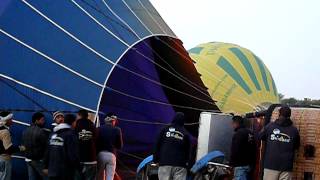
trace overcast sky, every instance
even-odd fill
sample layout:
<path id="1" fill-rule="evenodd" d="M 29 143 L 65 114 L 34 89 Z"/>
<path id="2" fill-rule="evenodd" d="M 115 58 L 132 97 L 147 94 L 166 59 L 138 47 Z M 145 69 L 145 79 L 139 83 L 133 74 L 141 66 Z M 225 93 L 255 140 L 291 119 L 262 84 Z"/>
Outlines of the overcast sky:
<path id="1" fill-rule="evenodd" d="M 227 42 L 234 43 L 249 49 L 262 59 L 273 75 L 279 92 L 289 97 L 304 98 L 320 98 L 320 9 L 320 0 L 151 0 L 151 1 L 163 18 L 180 39 L 184 42 L 184 46 L 189 49 L 202 43 L 214 41 Z"/>

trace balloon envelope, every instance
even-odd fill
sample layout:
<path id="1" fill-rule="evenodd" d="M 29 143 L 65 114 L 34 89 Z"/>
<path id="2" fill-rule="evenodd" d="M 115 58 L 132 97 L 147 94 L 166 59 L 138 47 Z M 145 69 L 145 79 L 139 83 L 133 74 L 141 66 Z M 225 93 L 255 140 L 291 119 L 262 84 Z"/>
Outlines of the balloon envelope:
<path id="1" fill-rule="evenodd" d="M 270 104 L 279 102 L 278 92 L 274 81 L 270 72 L 262 60 L 249 50 L 233 44 L 217 42 L 213 42 L 211 43 L 207 43 L 201 44 L 189 50 L 189 54 L 194 61 L 196 69 L 201 75 L 201 79 L 208 89 L 208 92 L 213 99 L 217 101 L 217 105 L 221 111 L 226 112 L 238 113 L 240 114 L 254 111 L 267 109 Z"/>

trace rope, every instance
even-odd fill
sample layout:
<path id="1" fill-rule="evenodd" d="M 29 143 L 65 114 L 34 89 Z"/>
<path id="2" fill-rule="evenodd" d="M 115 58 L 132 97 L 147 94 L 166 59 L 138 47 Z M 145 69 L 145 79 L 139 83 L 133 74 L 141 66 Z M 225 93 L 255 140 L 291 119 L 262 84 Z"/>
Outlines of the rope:
<path id="1" fill-rule="evenodd" d="M 184 79 L 186 78 L 180 74 L 179 75 L 179 76 L 176 75 L 172 72 L 155 62 L 153 60 L 142 53 L 134 48 L 131 49 L 135 51 L 135 52 L 142 56 L 150 62 L 154 63 L 156 65 L 162 69 L 169 73 L 173 76 L 177 78 L 188 85 L 206 96 L 211 98 L 208 94 L 203 91 L 200 90 L 193 86 L 188 82 Z M 92 5 L 88 4 L 88 2 L 86 2 L 86 4 L 98 12 L 103 14 L 103 16 L 113 21 L 115 21 L 111 17 L 105 14 L 100 10 L 99 10 L 95 7 Z M 163 58 L 156 53 L 147 43 L 143 41 L 144 44 L 154 53 L 164 62 L 166 62 Z M 131 29 L 127 28 L 125 29 L 135 35 L 138 39 L 142 39 L 135 34 Z M 121 26 L 122 27 L 126 27 L 124 26 L 117 22 L 117 24 Z M 102 25 L 103 27 L 107 29 L 107 28 Z M 185 78 L 178 77 L 181 76 Z M 85 2 L 84 0 L 81 1 Z M 120 20 L 122 20 L 121 18 Z"/>
<path id="2" fill-rule="evenodd" d="M 146 158 L 140 157 L 138 156 L 130 153 L 119 150 L 116 152 L 118 152 L 127 156 L 135 158 L 139 160 L 143 160 Z"/>
<path id="3" fill-rule="evenodd" d="M 1 82 L 6 85 L 10 88 L 14 90 L 16 92 L 21 95 L 25 98 L 30 101 L 34 104 L 42 109 L 42 110 L 47 111 L 47 109 L 39 103 L 24 93 L 22 92 L 14 86 L 10 84 L 1 78 L 0 77 L 0 82 Z"/>
<path id="4" fill-rule="evenodd" d="M 124 92 L 114 89 L 110 87 L 107 87 L 108 90 L 115 92 L 121 95 L 125 96 L 138 100 L 147 102 L 152 103 L 163 105 L 176 107 L 185 109 L 189 109 L 199 111 L 207 111 L 211 112 L 212 110 L 196 108 L 196 107 L 185 106 L 181 105 L 171 104 L 165 102 L 153 100 L 143 98 L 128 94 Z"/>
<path id="5" fill-rule="evenodd" d="M 171 123 L 154 122 L 150 121 L 142 121 L 129 119 L 123 118 L 118 118 L 119 120 L 120 121 L 132 123 L 143 124 L 152 125 L 156 125 L 167 126 L 171 124 Z M 201 123 L 197 122 L 194 122 L 196 123 L 186 123 L 183 125 L 188 126 L 198 125 Z"/>

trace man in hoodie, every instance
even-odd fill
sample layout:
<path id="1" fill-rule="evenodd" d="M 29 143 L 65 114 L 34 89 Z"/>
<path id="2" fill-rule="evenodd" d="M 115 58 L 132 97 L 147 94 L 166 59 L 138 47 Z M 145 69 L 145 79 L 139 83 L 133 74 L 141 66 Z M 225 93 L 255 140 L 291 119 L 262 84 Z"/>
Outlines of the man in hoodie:
<path id="1" fill-rule="evenodd" d="M 0 180 L 11 180 L 12 167 L 11 160 L 11 155 L 16 152 L 22 151 L 25 149 L 23 145 L 18 147 L 13 145 L 11 139 L 11 135 L 9 129 L 9 128 L 13 123 L 13 114 L 9 112 L 5 111 L 1 111 L 3 112 L 0 112 Z"/>
<path id="2" fill-rule="evenodd" d="M 234 129 L 235 132 L 232 139 L 231 154 L 230 161 L 230 165 L 235 168 L 234 169 L 234 179 L 237 180 L 245 180 L 250 179 L 250 171 L 254 168 L 252 168 L 255 162 L 255 144 L 253 134 L 250 130 L 245 127 L 245 121 L 242 117 L 238 116 L 234 116 L 232 120 L 233 120 L 232 125 Z"/>
<path id="3" fill-rule="evenodd" d="M 80 157 L 81 167 L 81 176 L 83 180 L 94 180 L 96 177 L 97 166 L 96 153 L 96 129 L 93 123 L 93 122 L 88 119 L 88 111 L 84 110 L 79 110 L 77 116 L 77 120 L 75 128 L 75 130 L 77 134 L 79 142 Z"/>
<path id="4" fill-rule="evenodd" d="M 43 129 L 45 124 L 45 118 L 44 114 L 43 114 L 39 112 L 33 114 L 32 119 L 32 123 L 30 127 L 26 128 L 23 133 L 22 136 L 22 143 L 26 148 L 25 154 L 28 171 L 29 180 L 38 180 L 45 179 L 45 175 L 43 173 L 44 166 L 43 159 L 47 149 L 48 143 L 49 133 L 47 132 Z"/>
<path id="5" fill-rule="evenodd" d="M 264 165 L 264 180 L 292 180 L 292 174 L 295 151 L 299 148 L 300 144 L 300 137 L 299 133 L 297 129 L 293 124 L 290 118 L 291 116 L 291 109 L 287 106 L 282 106 L 279 111 L 279 118 L 274 122 L 269 123 L 261 132 L 259 136 L 261 140 L 265 142 Z"/>
<path id="6" fill-rule="evenodd" d="M 186 167 L 187 167 L 190 155 L 190 151 L 191 147 L 190 137 L 187 131 L 184 127 L 184 123 L 185 119 L 184 114 L 185 113 L 177 112 L 172 122 L 172 124 L 164 128 L 160 133 L 156 143 L 154 155 L 154 162 L 159 163 L 159 170 L 158 175 L 160 180 L 185 180 L 187 176 L 187 171 Z"/>
<path id="7" fill-rule="evenodd" d="M 78 140 L 77 136 L 71 127 L 76 118 L 73 114 L 67 114 L 65 117 L 64 122 L 57 125 L 54 129 L 49 141 L 49 145 L 48 154 L 46 160 L 46 165 L 48 173 L 49 180 L 74 180 L 76 176 L 76 173 L 80 166 L 79 157 L 79 151 Z"/>
<path id="8" fill-rule="evenodd" d="M 123 145 L 122 134 L 121 130 L 118 126 L 116 128 L 117 118 L 113 113 L 109 113 L 105 119 L 105 125 L 102 126 L 98 128 L 97 142 L 98 162 L 98 180 L 113 180 L 114 178 L 116 167 L 116 151 L 117 149 L 121 149 Z M 104 177 L 104 173 L 105 171 L 105 175 Z"/>

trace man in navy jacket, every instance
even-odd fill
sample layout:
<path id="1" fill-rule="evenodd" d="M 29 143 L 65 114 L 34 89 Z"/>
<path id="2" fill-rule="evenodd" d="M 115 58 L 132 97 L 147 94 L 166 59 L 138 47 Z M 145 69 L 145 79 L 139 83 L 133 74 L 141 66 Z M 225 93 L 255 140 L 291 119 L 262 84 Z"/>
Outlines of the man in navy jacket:
<path id="1" fill-rule="evenodd" d="M 45 163 L 48 169 L 48 175 L 50 180 L 73 180 L 80 167 L 79 156 L 78 138 L 75 133 L 71 128 L 72 125 L 75 120 L 75 116 L 71 114 L 67 114 L 64 119 L 64 123 L 61 123 L 54 128 L 53 133 L 50 137 L 49 142 L 48 154 L 46 160 L 45 158 Z"/>
<path id="2" fill-rule="evenodd" d="M 123 145 L 122 134 L 120 127 L 116 127 L 117 119 L 117 118 L 113 113 L 109 113 L 105 119 L 105 124 L 98 128 L 97 144 L 98 160 L 98 180 L 104 180 L 102 179 L 111 180 L 114 178 L 116 167 L 116 154 L 117 149 L 121 149 Z M 105 172 L 105 176 L 103 176 L 103 172 Z"/>
<path id="3" fill-rule="evenodd" d="M 279 180 L 277 179 L 286 180 L 292 180 L 292 174 L 295 151 L 299 148 L 300 144 L 300 136 L 297 128 L 293 124 L 290 118 L 291 114 L 291 109 L 287 106 L 282 106 L 279 111 L 279 118 L 274 122 L 272 122 L 265 127 L 260 134 L 260 139 L 265 142 L 264 165 L 264 180 Z"/>
<path id="4" fill-rule="evenodd" d="M 189 133 L 187 131 L 184 127 L 185 118 L 184 113 L 178 112 L 173 119 L 172 124 L 166 127 L 161 131 L 157 140 L 154 155 L 154 161 L 160 165 L 158 175 L 160 180 L 185 180 L 187 175 L 187 171 L 186 167 L 187 167 L 190 156 L 191 145 Z"/>

